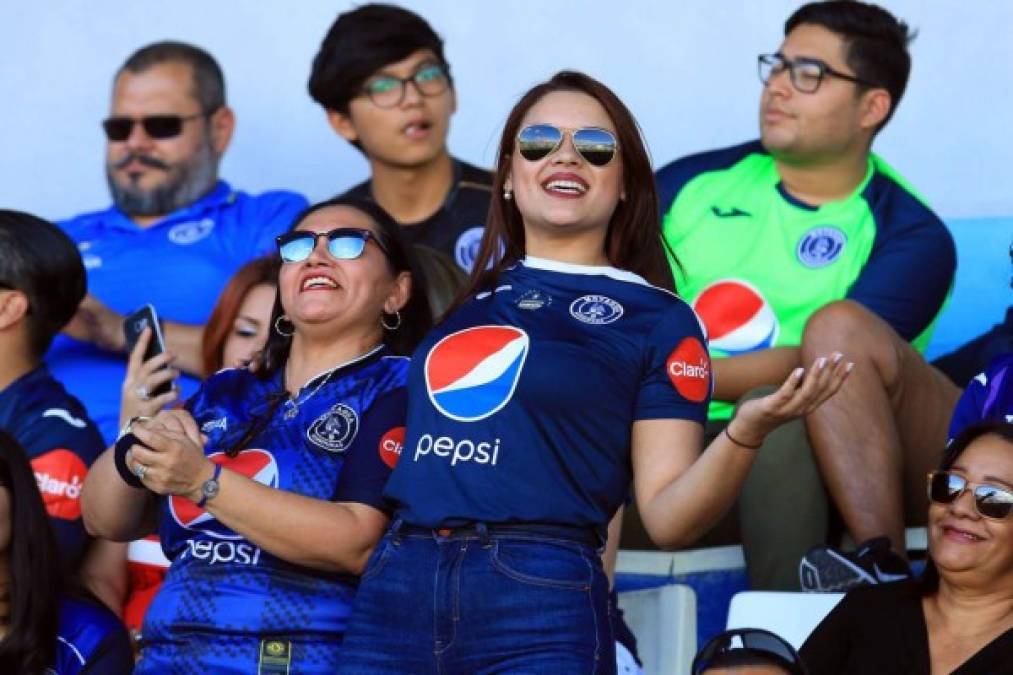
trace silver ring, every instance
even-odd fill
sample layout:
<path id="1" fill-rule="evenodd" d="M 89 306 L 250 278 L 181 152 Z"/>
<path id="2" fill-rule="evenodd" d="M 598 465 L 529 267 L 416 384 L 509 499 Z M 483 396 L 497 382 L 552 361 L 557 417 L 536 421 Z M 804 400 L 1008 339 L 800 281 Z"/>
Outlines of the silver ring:
<path id="1" fill-rule="evenodd" d="M 145 401 L 149 400 L 150 396 L 146 386 L 142 384 L 135 388 L 135 393 L 140 400 Z"/>
<path id="2" fill-rule="evenodd" d="M 140 463 L 137 463 L 134 468 L 134 473 L 139 479 L 143 480 L 146 473 L 149 468 L 148 466 Z"/>

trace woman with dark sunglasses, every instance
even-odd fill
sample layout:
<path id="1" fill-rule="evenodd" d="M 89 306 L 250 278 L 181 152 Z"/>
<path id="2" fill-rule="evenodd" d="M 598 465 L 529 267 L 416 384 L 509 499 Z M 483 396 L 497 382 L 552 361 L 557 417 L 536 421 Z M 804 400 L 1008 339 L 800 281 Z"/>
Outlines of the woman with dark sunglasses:
<path id="1" fill-rule="evenodd" d="M 299 216 L 292 231 L 277 238 L 280 264 L 270 338 L 250 367 L 224 370 L 211 377 L 184 407 L 128 422 L 121 439 L 98 460 L 84 487 L 85 519 L 92 531 L 113 540 L 132 540 L 157 530 L 171 567 L 145 617 L 138 673 L 198 671 L 221 673 L 274 672 L 333 673 L 339 661 L 338 653 L 359 572 L 388 522 L 380 496 L 390 469 L 398 460 L 404 427 L 407 359 L 397 355 L 409 352 L 431 324 L 425 291 L 393 220 L 373 203 L 338 198 L 312 207 Z"/>
<path id="2" fill-rule="evenodd" d="M 1013 423 L 992 421 L 968 427 L 946 450 L 938 470 L 928 475 L 928 531 L 929 557 L 921 579 L 859 588 L 850 592 L 820 624 L 799 651 L 812 673 L 954 673 L 958 675 L 995 675 L 1013 673 L 1013 437 Z"/>
<path id="3" fill-rule="evenodd" d="M 646 151 L 631 113 L 607 87 L 580 73 L 563 72 L 525 94 L 509 115 L 501 140 L 492 205 L 469 290 L 414 354 L 409 379 L 409 411 L 404 453 L 385 493 L 397 507 L 392 526 L 369 560 L 346 638 L 341 673 L 615 672 L 616 663 L 607 607 L 608 586 L 599 554 L 607 525 L 635 479 L 638 504 L 649 532 L 661 544 L 673 548 L 691 542 L 730 506 L 764 435 L 784 420 L 812 409 L 837 389 L 849 370 L 843 359 L 823 359 L 808 374 L 796 372 L 775 395 L 745 404 L 727 431 L 700 456 L 711 370 L 700 325 L 688 306 L 675 295 L 658 224 L 658 202 Z"/>

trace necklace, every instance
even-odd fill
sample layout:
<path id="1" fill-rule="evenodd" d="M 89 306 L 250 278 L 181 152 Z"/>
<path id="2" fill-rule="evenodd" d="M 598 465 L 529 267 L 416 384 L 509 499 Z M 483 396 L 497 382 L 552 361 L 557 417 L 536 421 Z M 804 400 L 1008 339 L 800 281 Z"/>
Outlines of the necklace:
<path id="1" fill-rule="evenodd" d="M 291 420 L 295 418 L 299 412 L 299 408 L 314 396 L 330 379 L 335 372 L 347 366 L 367 358 L 383 348 L 382 344 L 375 347 L 363 354 L 343 363 L 337 365 L 317 376 L 317 378 L 322 377 L 321 381 L 306 395 L 302 397 L 290 396 L 285 402 L 288 408 L 283 415 L 284 419 Z M 286 371 L 288 368 L 288 364 L 286 364 Z M 286 379 L 288 379 L 287 372 Z"/>

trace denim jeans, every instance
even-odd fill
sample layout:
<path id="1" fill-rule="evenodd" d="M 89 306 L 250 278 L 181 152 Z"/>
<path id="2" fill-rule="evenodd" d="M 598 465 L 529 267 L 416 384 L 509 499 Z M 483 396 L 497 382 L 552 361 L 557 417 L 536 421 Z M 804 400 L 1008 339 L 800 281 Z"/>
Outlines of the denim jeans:
<path id="1" fill-rule="evenodd" d="M 608 582 L 594 547 L 563 538 L 532 532 L 489 533 L 482 527 L 445 536 L 433 531 L 405 527 L 397 520 L 373 552 L 361 582 L 342 652 L 341 674 L 486 675 L 511 673 L 538 674 L 615 674 L 614 642 L 608 615 Z"/>

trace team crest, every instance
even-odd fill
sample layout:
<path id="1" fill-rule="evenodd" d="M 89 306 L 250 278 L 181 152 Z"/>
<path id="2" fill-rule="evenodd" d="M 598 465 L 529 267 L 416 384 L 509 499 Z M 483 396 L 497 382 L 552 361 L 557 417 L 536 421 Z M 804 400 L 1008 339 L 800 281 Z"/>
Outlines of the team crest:
<path id="1" fill-rule="evenodd" d="M 167 236 L 172 243 L 179 245 L 190 245 L 199 241 L 210 235 L 215 226 L 215 222 L 210 218 L 205 218 L 199 221 L 194 221 L 177 224 L 170 229 Z"/>
<path id="2" fill-rule="evenodd" d="M 338 403 L 316 419 L 307 431 L 307 437 L 310 442 L 327 451 L 335 453 L 341 453 L 347 450 L 353 442 L 357 434 L 359 423 L 357 413 L 349 406 L 343 403 Z"/>
<path id="3" fill-rule="evenodd" d="M 585 295 L 573 301 L 570 306 L 570 315 L 582 322 L 594 325 L 603 325 L 613 323 L 623 315 L 624 310 L 621 304 L 607 296 L 597 295 Z"/>
<path id="4" fill-rule="evenodd" d="M 838 258 L 846 243 L 846 236 L 843 231 L 834 227 L 825 226 L 810 229 L 801 237 L 798 243 L 796 253 L 799 260 L 805 266 L 815 269 L 824 267 L 832 263 Z"/>

